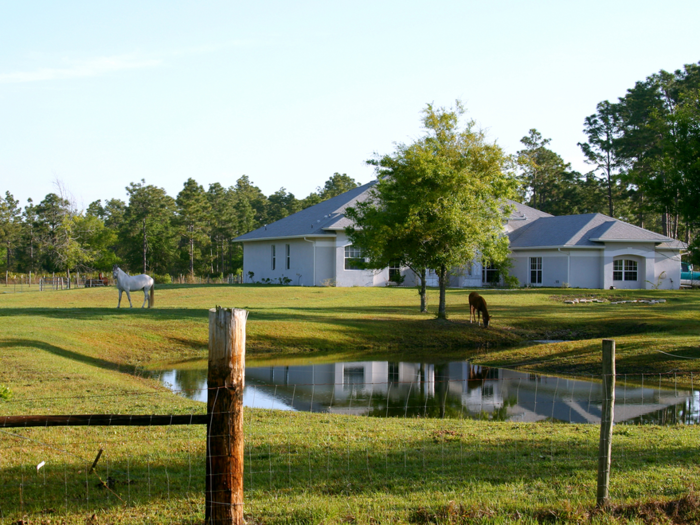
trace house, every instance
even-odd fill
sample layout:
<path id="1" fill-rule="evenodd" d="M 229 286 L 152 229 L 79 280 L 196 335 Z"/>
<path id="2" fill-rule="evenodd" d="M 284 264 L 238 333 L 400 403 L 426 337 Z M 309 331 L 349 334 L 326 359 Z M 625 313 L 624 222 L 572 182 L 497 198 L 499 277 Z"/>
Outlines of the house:
<path id="1" fill-rule="evenodd" d="M 680 255 L 686 244 L 598 213 L 555 217 L 522 204 L 510 201 L 514 209 L 505 226 L 505 233 L 509 235 L 512 265 L 511 272 L 523 286 L 564 286 L 586 288 L 649 288 L 676 289 L 680 287 Z M 287 277 L 294 285 L 317 286 L 321 285 L 350 286 L 386 286 L 390 281 L 390 274 L 399 273 L 406 277 L 405 284 L 412 285 L 416 280 L 412 272 L 404 268 L 387 268 L 378 271 L 357 268 L 363 253 L 352 246 L 344 230 L 352 222 L 344 216 L 345 209 L 368 198 L 374 181 L 238 237 L 234 241 L 242 243 L 244 251 L 243 275 L 246 282 L 257 282 L 266 279 L 279 283 Z M 449 285 L 453 287 L 481 287 L 499 280 L 498 270 L 484 267 L 478 263 L 466 261 L 463 267 L 451 271 Z M 430 273 L 428 285 L 437 285 L 436 274 Z"/>

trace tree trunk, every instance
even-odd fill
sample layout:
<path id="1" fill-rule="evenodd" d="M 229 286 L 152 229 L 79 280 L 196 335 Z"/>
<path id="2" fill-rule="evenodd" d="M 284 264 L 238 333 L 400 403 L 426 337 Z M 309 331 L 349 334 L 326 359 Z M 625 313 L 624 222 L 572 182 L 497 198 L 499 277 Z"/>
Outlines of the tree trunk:
<path id="1" fill-rule="evenodd" d="M 427 272 L 425 268 L 421 269 L 419 277 L 420 281 L 420 289 L 419 293 L 421 301 L 421 305 L 420 309 L 421 313 L 427 313 L 428 309 L 427 304 L 428 304 L 427 297 L 426 284 L 427 276 Z"/>
<path id="2" fill-rule="evenodd" d="M 146 220 L 144 217 L 142 226 L 143 228 L 143 273 L 145 274 L 147 270 L 147 241 L 146 224 Z"/>
<path id="3" fill-rule="evenodd" d="M 192 237 L 190 239 L 189 245 L 190 265 L 190 274 L 193 278 L 194 276 L 193 263 L 193 258 L 194 246 L 193 248 L 194 241 Z"/>
<path id="4" fill-rule="evenodd" d="M 607 176 L 608 180 L 608 189 L 609 211 L 609 215 L 614 218 L 614 210 L 612 194 L 612 179 L 610 171 L 609 167 Z"/>
<path id="5" fill-rule="evenodd" d="M 438 271 L 439 283 L 439 305 L 437 317 L 439 319 L 446 319 L 446 311 L 445 296 L 447 276 L 447 271 L 445 266 L 441 266 Z"/>
<path id="6" fill-rule="evenodd" d="M 611 152 L 608 150 L 606 153 L 606 168 L 608 184 L 608 189 L 609 211 L 610 217 L 614 217 L 614 209 L 612 193 L 613 180 L 612 179 L 612 165 Z M 608 135 L 608 141 L 610 138 Z"/>

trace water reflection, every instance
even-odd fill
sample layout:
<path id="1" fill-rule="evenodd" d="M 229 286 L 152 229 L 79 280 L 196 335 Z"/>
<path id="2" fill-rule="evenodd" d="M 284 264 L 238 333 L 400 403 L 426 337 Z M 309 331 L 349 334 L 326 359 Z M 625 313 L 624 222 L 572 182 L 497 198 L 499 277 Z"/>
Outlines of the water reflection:
<path id="1" fill-rule="evenodd" d="M 481 367 L 465 361 L 437 364 L 376 361 L 295 366 L 247 367 L 244 405 L 250 407 L 388 417 L 470 418 L 530 422 L 548 420 L 576 423 L 599 423 L 602 409 L 602 386 L 599 382 L 567 379 L 502 369 Z M 618 380 L 616 391 L 615 423 L 696 424 L 700 419 L 700 392 L 673 390 L 637 386 Z M 171 370 L 162 373 L 160 381 L 189 398 L 206 402 L 206 362 L 201 369 Z"/>

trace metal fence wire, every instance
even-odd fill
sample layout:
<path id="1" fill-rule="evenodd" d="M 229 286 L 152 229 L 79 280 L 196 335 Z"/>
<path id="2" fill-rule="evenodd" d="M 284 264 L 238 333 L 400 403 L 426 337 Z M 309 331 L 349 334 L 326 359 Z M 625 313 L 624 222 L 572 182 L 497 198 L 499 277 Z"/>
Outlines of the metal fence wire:
<path id="1" fill-rule="evenodd" d="M 321 369 L 311 370 L 318 380 L 295 383 L 310 371 L 268 369 L 273 381 L 265 383 L 249 374 L 245 394 L 245 509 L 251 515 L 268 512 L 273 501 L 301 502 L 324 498 L 342 498 L 348 505 L 365 503 L 369 493 L 383 493 L 383 505 L 400 509 L 416 490 L 447 494 L 453 501 L 477 496 L 491 506 L 506 505 L 514 493 L 527 494 L 529 505 L 558 504 L 563 486 L 571 499 L 594 501 L 602 395 L 600 378 L 566 379 L 474 369 L 458 381 L 425 366 L 409 377 L 389 374 L 396 380 L 373 382 L 369 374 L 360 377 L 359 366 L 330 383 Z M 98 395 L 71 398 L 11 399 L 0 406 L 0 519 L 3 523 L 47 519 L 84 521 L 93 515 L 119 516 L 123 521 L 201 522 L 204 516 L 206 457 L 206 404 L 196 404 L 189 417 L 194 424 L 70 426 L 10 427 L 6 416 L 52 414 L 57 407 L 118 403 L 124 412 L 142 412 L 171 394 L 160 390 L 148 394 L 127 392 L 110 401 Z M 700 480 L 695 443 L 700 439 L 699 414 L 700 393 L 694 389 L 694 376 L 656 375 L 617 376 L 615 416 L 612 450 L 611 499 L 620 501 L 644 493 L 678 494 Z M 196 384 L 173 391 L 193 399 L 206 394 L 206 389 Z M 621 482 L 643 471 L 632 488 Z M 287 375 L 276 385 L 275 373 Z"/>

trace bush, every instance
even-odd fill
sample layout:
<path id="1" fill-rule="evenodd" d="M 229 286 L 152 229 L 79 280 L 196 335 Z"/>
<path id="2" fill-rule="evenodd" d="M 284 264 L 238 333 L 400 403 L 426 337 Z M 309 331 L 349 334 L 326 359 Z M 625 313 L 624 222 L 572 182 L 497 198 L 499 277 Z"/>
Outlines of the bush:
<path id="1" fill-rule="evenodd" d="M 170 284 L 172 283 L 172 279 L 170 275 L 168 274 L 158 275 L 160 274 L 152 274 L 152 278 L 154 279 L 155 284 Z"/>

